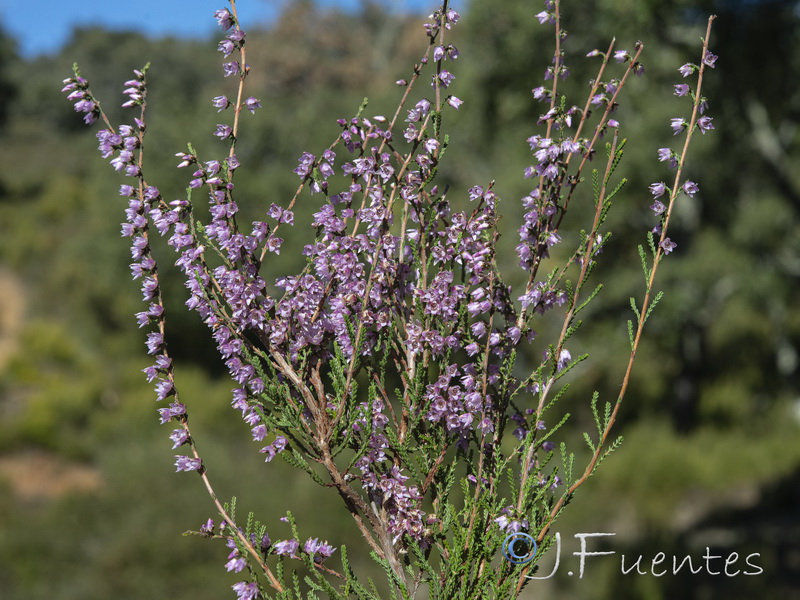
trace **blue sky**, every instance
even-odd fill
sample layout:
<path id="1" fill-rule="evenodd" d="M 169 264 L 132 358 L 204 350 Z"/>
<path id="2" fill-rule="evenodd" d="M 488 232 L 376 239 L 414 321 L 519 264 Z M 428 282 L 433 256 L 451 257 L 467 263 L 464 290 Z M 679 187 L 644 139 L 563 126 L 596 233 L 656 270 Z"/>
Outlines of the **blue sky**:
<path id="1" fill-rule="evenodd" d="M 73 28 L 77 26 L 100 25 L 115 29 L 133 29 L 153 35 L 174 35 L 183 37 L 202 36 L 215 30 L 215 23 L 212 16 L 216 9 L 228 7 L 226 0 L 0 0 L 0 24 L 18 39 L 20 52 L 25 58 L 56 51 L 67 41 Z M 267 22 L 278 14 L 279 6 L 291 0 L 237 0 L 237 10 L 244 29 Z M 429 11 L 436 7 L 436 0 L 384 0 L 384 4 L 397 9 Z M 317 0 L 318 5 L 335 6 L 351 10 L 359 6 L 359 0 Z"/>

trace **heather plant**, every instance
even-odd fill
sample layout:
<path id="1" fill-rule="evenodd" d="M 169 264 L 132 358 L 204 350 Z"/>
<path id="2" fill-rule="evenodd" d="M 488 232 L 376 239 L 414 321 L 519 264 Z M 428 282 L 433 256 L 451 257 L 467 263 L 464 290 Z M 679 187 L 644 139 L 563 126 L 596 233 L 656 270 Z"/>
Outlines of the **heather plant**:
<path id="1" fill-rule="evenodd" d="M 448 149 L 447 118 L 465 102 L 453 93 L 460 53 L 450 38 L 460 16 L 445 0 L 424 24 L 428 48 L 405 80 L 397 81 L 401 96 L 393 115 L 365 116 L 366 100 L 352 118 L 339 119 L 336 137 L 327 148 L 302 154 L 294 171 L 299 181 L 294 197 L 270 200 L 265 219 L 244 227 L 239 221 L 235 177 L 241 167 L 236 144 L 246 134 L 243 120 L 263 107 L 247 90 L 246 36 L 232 1 L 213 15 L 226 36 L 219 43 L 223 76 L 238 83 L 232 94 L 210 98 L 213 110 L 229 117 L 212 132 L 226 148 L 217 156 L 199 156 L 191 145 L 177 154 L 179 167 L 189 174 L 185 197 L 169 201 L 149 179 L 145 157 L 148 64 L 124 84 L 125 106 L 137 111 L 130 124 L 112 125 L 77 66 L 63 88 L 87 124 L 101 123 L 98 148 L 114 169 L 130 179 L 119 190 L 127 205 L 121 234 L 131 240 L 133 278 L 140 281 L 145 309 L 135 315 L 154 363 L 143 371 L 154 385 L 161 424 L 170 424 L 176 470 L 198 473 L 218 513 L 194 533 L 227 546 L 226 570 L 243 574 L 233 588 L 239 598 L 381 598 L 512 598 L 518 595 L 553 542 L 552 526 L 579 488 L 622 440 L 611 434 L 626 392 L 646 321 L 662 296 L 654 283 L 660 262 L 677 247 L 667 234 L 678 196 L 695 197 L 700 187 L 683 176 L 692 136 L 714 129 L 701 89 L 706 68 L 713 68 L 717 57 L 709 51 L 710 18 L 698 62 L 683 65 L 673 94 L 684 100 L 685 112 L 670 123 L 681 144 L 653 152 L 670 176 L 651 185 L 653 226 L 638 249 L 644 283 L 640 298 L 631 298 L 630 351 L 617 398 L 601 402 L 597 392 L 586 402 L 596 428 L 583 434 L 590 458 L 580 467 L 566 439 L 556 443 L 570 415 L 560 408 L 569 391 L 568 377 L 588 357 L 570 352 L 583 312 L 603 288 L 589 281 L 610 237 L 604 222 L 626 181 L 614 175 L 627 144 L 615 115 L 630 77 L 644 75 L 642 42 L 629 51 L 610 46 L 586 54 L 599 63 L 582 106 L 571 104 L 559 86 L 568 76 L 560 2 L 550 0 L 535 18 L 554 29 L 555 50 L 543 82 L 531 95 L 543 107 L 537 123 L 525 124 L 533 161 L 521 175 L 531 180 L 530 192 L 521 199 L 524 214 L 515 251 L 524 284 L 514 290 L 497 264 L 501 201 L 492 181 L 476 182 L 468 190 L 451 190 L 436 179 Z M 381 587 L 353 571 L 346 548 L 305 529 L 291 514 L 240 517 L 234 499 L 224 503 L 216 494 L 188 419 L 194 400 L 180 397 L 169 347 L 161 273 L 166 259 L 154 256 L 152 234 L 166 237 L 190 295 L 186 303 L 206 324 L 233 382 L 232 400 L 268 463 L 279 457 L 321 485 L 322 502 L 344 502 L 368 552 L 386 574 Z M 305 265 L 299 273 L 277 274 L 271 266 L 295 222 L 295 207 L 313 205 L 311 226 L 303 232 Z M 569 211 L 575 241 L 563 241 Z"/>

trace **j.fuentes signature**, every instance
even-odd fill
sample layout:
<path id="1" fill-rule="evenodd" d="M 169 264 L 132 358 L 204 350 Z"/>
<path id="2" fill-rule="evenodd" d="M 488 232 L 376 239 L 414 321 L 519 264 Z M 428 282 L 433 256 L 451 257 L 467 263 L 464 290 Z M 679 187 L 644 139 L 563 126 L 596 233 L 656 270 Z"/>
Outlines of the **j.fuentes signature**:
<path id="1" fill-rule="evenodd" d="M 620 567 L 623 575 L 634 573 L 641 575 L 649 574 L 659 577 L 669 574 L 676 575 L 682 571 L 697 574 L 704 572 L 711 576 L 721 575 L 732 577 L 740 575 L 755 576 L 763 573 L 763 568 L 756 563 L 756 559 L 760 557 L 760 553 L 751 553 L 743 557 L 737 552 L 732 552 L 727 555 L 713 555 L 710 547 L 706 547 L 704 554 L 700 557 L 688 555 L 684 556 L 673 555 L 669 556 L 663 552 L 658 552 L 649 560 L 643 556 L 629 557 L 620 554 Z M 510 535 L 504 540 L 502 551 L 507 560 L 516 564 L 526 564 L 532 561 L 538 551 L 538 547 L 533 537 L 526 533 L 518 532 Z M 587 539 L 617 535 L 613 533 L 577 533 L 573 536 L 580 541 L 580 550 L 571 553 L 579 559 L 579 579 L 584 575 L 587 557 L 594 557 L 614 555 L 616 551 L 591 551 L 587 549 Z M 550 579 L 558 572 L 561 561 L 561 533 L 555 533 L 555 563 L 550 573 L 543 576 L 525 575 L 530 579 Z M 566 574 L 571 576 L 575 573 L 570 570 Z"/>

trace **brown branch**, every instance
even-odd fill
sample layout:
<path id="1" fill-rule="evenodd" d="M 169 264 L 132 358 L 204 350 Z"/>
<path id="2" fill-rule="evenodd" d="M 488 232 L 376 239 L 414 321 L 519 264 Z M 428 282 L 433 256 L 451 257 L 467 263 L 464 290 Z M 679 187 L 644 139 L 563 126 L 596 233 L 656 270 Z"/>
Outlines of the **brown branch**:
<path id="1" fill-rule="evenodd" d="M 649 309 L 652 302 L 652 289 L 658 266 L 664 254 L 660 244 L 656 249 L 653 265 L 647 283 L 646 292 L 639 312 L 639 316 L 631 350 L 618 397 L 590 460 L 580 478 L 573 483 L 555 504 L 537 536 L 537 542 L 541 543 L 558 514 L 579 487 L 584 484 L 593 473 L 606 450 L 607 443 L 629 385 L 635 359 Z M 703 46 L 693 109 L 668 206 L 662 227 L 661 242 L 665 239 L 673 206 L 680 190 L 678 186 L 684 166 L 689 146 L 696 123 L 702 97 L 701 92 L 705 66 L 704 59 L 708 50 L 708 43 L 713 22 L 716 16 L 712 15 L 708 20 L 706 34 L 703 40 Z M 517 589 L 521 590 L 527 572 L 530 567 L 525 567 L 520 574 Z"/>

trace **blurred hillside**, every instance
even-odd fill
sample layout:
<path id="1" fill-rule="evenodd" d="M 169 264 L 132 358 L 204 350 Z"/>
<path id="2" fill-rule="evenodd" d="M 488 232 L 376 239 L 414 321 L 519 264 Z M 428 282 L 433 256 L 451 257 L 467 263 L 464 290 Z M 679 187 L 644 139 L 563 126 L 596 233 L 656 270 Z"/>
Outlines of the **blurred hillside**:
<path id="1" fill-rule="evenodd" d="M 588 351 L 591 359 L 576 369 L 568 403 L 575 419 L 561 438 L 580 452 L 580 430 L 591 422 L 587 402 L 595 388 L 604 400 L 615 398 L 626 356 L 628 299 L 642 288 L 636 247 L 653 224 L 648 185 L 669 176 L 655 151 L 674 142 L 668 119 L 684 114 L 686 104 L 671 94 L 679 65 L 697 60 L 707 14 L 718 14 L 711 46 L 719 58 L 704 87 L 716 130 L 695 140 L 687 174 L 702 190 L 693 200 L 681 197 L 672 237 L 679 245 L 663 265 L 658 286 L 667 293 L 651 319 L 618 427 L 626 442 L 579 493 L 555 528 L 564 536 L 564 561 L 576 548 L 573 532 L 617 532 L 607 548 L 628 556 L 702 556 L 708 546 L 719 555 L 759 553 L 764 573 L 755 577 L 621 575 L 617 557 L 591 559 L 582 581 L 562 573 L 523 596 L 619 600 L 800 598 L 800 369 L 800 131 L 800 4 L 786 0 L 598 0 L 564 4 L 571 101 L 582 106 L 593 66 L 582 56 L 616 36 L 618 49 L 644 41 L 646 76 L 631 83 L 617 117 L 629 142 L 621 169 L 630 180 L 609 221 L 614 236 L 594 277 L 606 285 L 572 353 Z M 137 285 L 129 277 L 127 244 L 118 237 L 124 204 L 118 195 L 120 179 L 96 153 L 96 140 L 58 90 L 76 60 L 115 121 L 120 121 L 121 86 L 132 70 L 150 60 L 149 176 L 167 198 L 182 196 L 187 180 L 173 156 L 191 142 L 203 157 L 220 155 L 223 147 L 212 135 L 218 117 L 210 99 L 233 89 L 223 78 L 215 38 L 202 43 L 82 28 L 57 55 L 22 61 L 11 38 L 0 33 L 0 419 L 0 600 L 207 599 L 224 597 L 236 577 L 224 571 L 226 547 L 179 533 L 199 527 L 214 511 L 196 477 L 174 474 L 167 428 L 159 427 L 152 392 L 140 372 L 148 363 L 133 314 L 142 309 Z M 238 197 L 244 222 L 261 217 L 272 202 L 286 201 L 296 190 L 295 162 L 303 151 L 318 153 L 338 134 L 336 119 L 353 116 L 365 95 L 370 98 L 367 115 L 390 114 L 401 94 L 393 81 L 406 77 L 428 43 L 418 18 L 388 18 L 377 2 L 355 15 L 322 10 L 305 0 L 290 3 L 269 31 L 248 30 L 249 90 L 265 107 L 247 120 L 239 147 Z M 440 176 L 457 194 L 494 179 L 503 204 L 508 272 L 514 272 L 518 199 L 530 190 L 521 172 L 531 161 L 527 140 L 542 108 L 530 98 L 552 56 L 551 29 L 539 25 L 530 3 L 519 0 L 472 0 L 454 34 L 461 56 L 454 66 L 453 92 L 466 102 L 445 124 L 452 140 Z M 230 386 L 204 326 L 182 307 L 186 292 L 176 274 L 167 280 L 178 381 L 190 410 L 198 442 L 221 497 L 239 496 L 241 514 L 251 510 L 275 523 L 274 538 L 289 534 L 277 520 L 288 508 L 308 527 L 337 545 L 348 542 L 356 569 L 370 564 L 337 500 L 278 462 L 266 465 L 229 401 Z M 304 262 L 297 252 L 315 205 L 310 200 L 296 209 L 295 238 L 269 267 L 271 276 L 295 272 Z"/>

